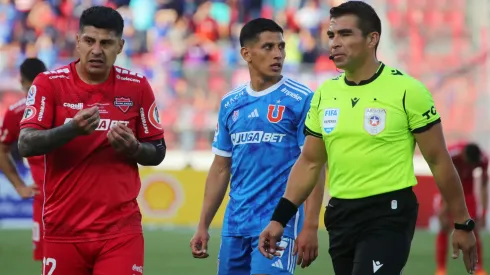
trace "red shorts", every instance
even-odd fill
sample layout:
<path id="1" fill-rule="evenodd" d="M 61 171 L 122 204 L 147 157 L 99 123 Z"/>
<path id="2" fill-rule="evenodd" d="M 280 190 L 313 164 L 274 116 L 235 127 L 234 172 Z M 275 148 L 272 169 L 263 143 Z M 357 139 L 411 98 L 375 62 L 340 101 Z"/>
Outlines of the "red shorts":
<path id="1" fill-rule="evenodd" d="M 44 242 L 44 248 L 43 275 L 63 275 L 67 274 L 74 275 L 111 275 L 115 274 L 122 275 L 139 275 L 143 274 L 144 251 L 144 240 L 142 234 L 134 234 L 101 241 L 97 241 L 74 243 L 62 243 Z"/>
<path id="2" fill-rule="evenodd" d="M 43 257 L 43 224 L 42 219 L 43 203 L 42 198 L 35 197 L 33 203 L 33 226 L 32 231 L 33 253 L 33 259 L 36 261 L 42 261 Z"/>

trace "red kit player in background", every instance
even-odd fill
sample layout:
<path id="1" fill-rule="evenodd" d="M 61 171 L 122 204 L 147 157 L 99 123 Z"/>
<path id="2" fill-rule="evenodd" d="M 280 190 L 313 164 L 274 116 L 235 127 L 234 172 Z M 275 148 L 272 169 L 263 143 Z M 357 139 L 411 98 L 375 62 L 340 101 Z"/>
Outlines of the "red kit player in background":
<path id="1" fill-rule="evenodd" d="M 452 158 L 455 167 L 461 180 L 468 211 L 471 217 L 477 217 L 478 213 L 477 200 L 475 196 L 473 171 L 478 168 L 482 169 L 481 183 L 481 189 L 477 193 L 481 196 L 482 210 L 480 218 L 476 219 L 478 227 L 485 227 L 485 223 L 486 211 L 488 207 L 488 164 L 489 160 L 487 155 L 481 150 L 479 146 L 473 143 L 459 143 L 449 147 L 448 150 Z M 449 223 L 450 219 L 446 205 L 443 201 L 439 210 L 439 216 L 441 227 L 436 240 L 436 258 L 437 268 L 436 275 L 446 275 L 446 261 L 448 249 L 448 237 L 453 226 Z M 480 239 L 478 234 L 478 230 L 474 231 L 477 241 L 478 263 L 475 275 L 484 275 L 488 274 L 483 269 L 483 253 Z"/>
<path id="2" fill-rule="evenodd" d="M 138 165 L 153 166 L 160 164 L 165 156 L 166 148 L 153 92 L 146 78 L 139 74 L 113 65 L 124 44 L 122 37 L 124 23 L 120 14 L 112 8 L 97 6 L 85 10 L 80 17 L 77 49 L 80 59 L 64 67 L 41 74 L 35 80 L 32 87 L 34 91 L 27 98 L 18 145 L 20 154 L 25 157 L 45 155 L 45 177 L 44 190 L 45 198 L 43 218 L 45 232 L 43 275 L 139 275 L 143 274 L 144 246 L 141 219 L 137 198 L 141 187 Z"/>
<path id="3" fill-rule="evenodd" d="M 17 141 L 19 137 L 20 127 L 19 125 L 24 112 L 26 99 L 24 98 L 9 107 L 4 114 L 0 129 L 0 169 L 11 183 L 21 198 L 25 199 L 34 197 L 33 204 L 33 228 L 32 232 L 33 250 L 33 257 L 35 261 L 40 261 L 43 259 L 42 230 L 42 210 L 43 202 L 42 189 L 37 188 L 42 185 L 44 178 L 44 159 L 42 156 L 28 157 L 28 162 L 34 183 L 31 185 L 27 186 L 19 174 L 13 161 L 10 154 L 11 148 Z M 45 64 L 40 60 L 36 58 L 27 58 L 20 66 L 20 73 L 22 90 L 27 94 L 36 76 L 46 70 Z"/>

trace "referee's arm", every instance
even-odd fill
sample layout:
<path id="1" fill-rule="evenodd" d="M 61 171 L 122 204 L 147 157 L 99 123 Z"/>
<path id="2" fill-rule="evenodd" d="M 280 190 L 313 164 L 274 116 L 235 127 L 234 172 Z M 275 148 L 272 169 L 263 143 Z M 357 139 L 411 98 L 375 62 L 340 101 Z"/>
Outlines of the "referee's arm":
<path id="1" fill-rule="evenodd" d="M 325 146 L 323 139 L 311 135 L 307 135 L 305 141 L 303 149 L 298 159 L 292 169 L 290 173 L 285 193 L 283 197 L 297 206 L 301 205 L 308 197 L 315 187 L 316 185 L 320 184 L 324 185 L 326 182 L 319 180 L 324 174 L 326 159 L 327 161 L 327 156 Z"/>

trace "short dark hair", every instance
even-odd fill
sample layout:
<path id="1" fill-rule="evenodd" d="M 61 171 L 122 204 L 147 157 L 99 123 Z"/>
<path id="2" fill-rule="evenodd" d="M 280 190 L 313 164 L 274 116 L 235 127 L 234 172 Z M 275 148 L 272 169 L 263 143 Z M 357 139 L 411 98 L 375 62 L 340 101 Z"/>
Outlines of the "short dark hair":
<path id="1" fill-rule="evenodd" d="M 283 34 L 283 29 L 274 21 L 270 19 L 262 18 L 258 18 L 250 21 L 245 24 L 242 28 L 240 32 L 239 40 L 240 42 L 240 46 L 242 47 L 249 42 L 256 40 L 261 33 L 269 31 L 270 32 L 278 32 Z"/>
<path id="2" fill-rule="evenodd" d="M 481 150 L 479 146 L 477 144 L 473 143 L 470 143 L 465 146 L 464 151 L 465 154 L 467 159 L 470 163 L 476 164 L 480 162 L 481 160 Z"/>
<path id="3" fill-rule="evenodd" d="M 101 6 L 93 6 L 83 11 L 79 21 L 79 31 L 81 32 L 85 26 L 92 26 L 96 28 L 110 30 L 115 32 L 118 37 L 122 36 L 124 25 L 124 20 L 119 12 L 109 7 Z"/>
<path id="4" fill-rule="evenodd" d="M 362 32 L 365 37 L 368 33 L 377 32 L 381 35 L 382 29 L 381 21 L 379 17 L 373 7 L 366 3 L 361 1 L 348 1 L 336 7 L 330 8 L 330 17 L 335 18 L 340 17 L 346 15 L 354 15 L 358 17 L 358 27 Z M 375 48 L 377 49 L 378 44 Z"/>
<path id="5" fill-rule="evenodd" d="M 24 60 L 20 66 L 20 73 L 23 78 L 31 82 L 33 82 L 37 75 L 47 70 L 45 65 L 40 59 L 36 58 L 28 58 Z"/>

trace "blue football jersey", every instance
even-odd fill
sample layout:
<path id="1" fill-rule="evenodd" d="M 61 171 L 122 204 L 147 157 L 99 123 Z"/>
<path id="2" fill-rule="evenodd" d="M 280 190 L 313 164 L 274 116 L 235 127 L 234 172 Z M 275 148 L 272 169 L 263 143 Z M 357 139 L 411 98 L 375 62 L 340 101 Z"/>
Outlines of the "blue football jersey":
<path id="1" fill-rule="evenodd" d="M 303 131 L 306 117 L 313 93 L 309 88 L 287 77 L 283 77 L 278 83 L 263 91 L 259 92 L 253 91 L 248 83 L 237 88 L 224 96 L 221 102 L 217 127 L 214 138 L 212 151 L 217 155 L 232 158 L 230 192 L 230 199 L 226 209 L 222 231 L 222 236 L 258 236 L 267 225 L 278 202 L 285 192 L 288 177 L 291 169 L 300 154 L 305 138 Z M 285 228 L 285 236 L 295 238 L 302 227 L 304 215 L 302 205 L 296 214 Z"/>

